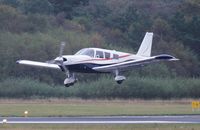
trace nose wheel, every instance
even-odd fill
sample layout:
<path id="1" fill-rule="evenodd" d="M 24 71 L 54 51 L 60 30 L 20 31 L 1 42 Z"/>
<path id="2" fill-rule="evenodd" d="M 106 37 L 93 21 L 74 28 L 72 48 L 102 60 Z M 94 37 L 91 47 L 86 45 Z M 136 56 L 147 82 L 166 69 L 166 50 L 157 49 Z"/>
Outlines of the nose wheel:
<path id="1" fill-rule="evenodd" d="M 66 78 L 64 81 L 64 83 L 65 87 L 69 87 L 74 85 L 77 81 L 77 79 L 75 78 L 69 77 L 71 78 Z"/>
<path id="2" fill-rule="evenodd" d="M 78 81 L 77 78 L 76 79 L 74 73 L 72 74 L 68 73 L 67 76 L 67 77 L 64 81 L 64 82 L 65 87 L 69 87 L 72 86 Z"/>

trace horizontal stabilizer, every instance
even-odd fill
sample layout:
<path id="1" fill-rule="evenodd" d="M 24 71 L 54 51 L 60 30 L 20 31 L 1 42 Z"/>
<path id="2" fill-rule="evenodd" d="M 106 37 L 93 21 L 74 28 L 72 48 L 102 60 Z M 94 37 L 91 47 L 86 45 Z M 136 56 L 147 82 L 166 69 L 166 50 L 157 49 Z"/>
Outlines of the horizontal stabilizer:
<path id="1" fill-rule="evenodd" d="M 162 54 L 160 55 L 159 55 L 153 57 L 157 60 L 163 60 L 174 61 L 178 61 L 180 59 L 178 59 L 173 56 L 166 54 Z"/>

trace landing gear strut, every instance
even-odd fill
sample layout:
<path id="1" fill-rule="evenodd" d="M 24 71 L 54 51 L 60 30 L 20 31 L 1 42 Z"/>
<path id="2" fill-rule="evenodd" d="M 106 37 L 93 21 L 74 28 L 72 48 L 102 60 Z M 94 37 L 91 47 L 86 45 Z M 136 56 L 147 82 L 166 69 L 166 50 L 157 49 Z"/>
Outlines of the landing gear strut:
<path id="1" fill-rule="evenodd" d="M 119 71 L 117 69 L 115 72 L 115 80 L 118 84 L 122 84 L 122 82 L 127 78 L 125 76 L 121 76 L 119 75 Z"/>

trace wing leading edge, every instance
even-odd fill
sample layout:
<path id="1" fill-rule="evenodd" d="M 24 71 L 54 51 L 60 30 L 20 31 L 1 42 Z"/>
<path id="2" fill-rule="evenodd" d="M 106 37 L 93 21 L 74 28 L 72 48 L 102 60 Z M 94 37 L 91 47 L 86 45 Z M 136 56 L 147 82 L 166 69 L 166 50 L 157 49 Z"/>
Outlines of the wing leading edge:
<path id="1" fill-rule="evenodd" d="M 55 69 L 60 69 L 60 67 L 56 64 L 47 63 L 43 62 L 32 61 L 28 60 L 18 60 L 16 63 L 24 65 L 33 66 L 37 67 L 41 67 Z"/>

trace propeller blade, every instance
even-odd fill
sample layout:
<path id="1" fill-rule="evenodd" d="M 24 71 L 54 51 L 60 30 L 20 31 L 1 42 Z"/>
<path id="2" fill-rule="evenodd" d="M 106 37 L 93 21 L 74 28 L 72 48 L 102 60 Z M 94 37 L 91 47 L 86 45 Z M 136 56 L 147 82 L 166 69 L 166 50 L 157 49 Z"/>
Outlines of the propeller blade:
<path id="1" fill-rule="evenodd" d="M 62 57 L 65 45 L 65 42 L 61 42 L 60 48 L 59 57 Z"/>
<path id="2" fill-rule="evenodd" d="M 62 57 L 65 45 L 65 42 L 61 42 L 60 46 L 59 55 L 59 56 L 52 60 L 46 61 L 46 63 L 57 64 L 62 65 L 64 60 Z"/>

